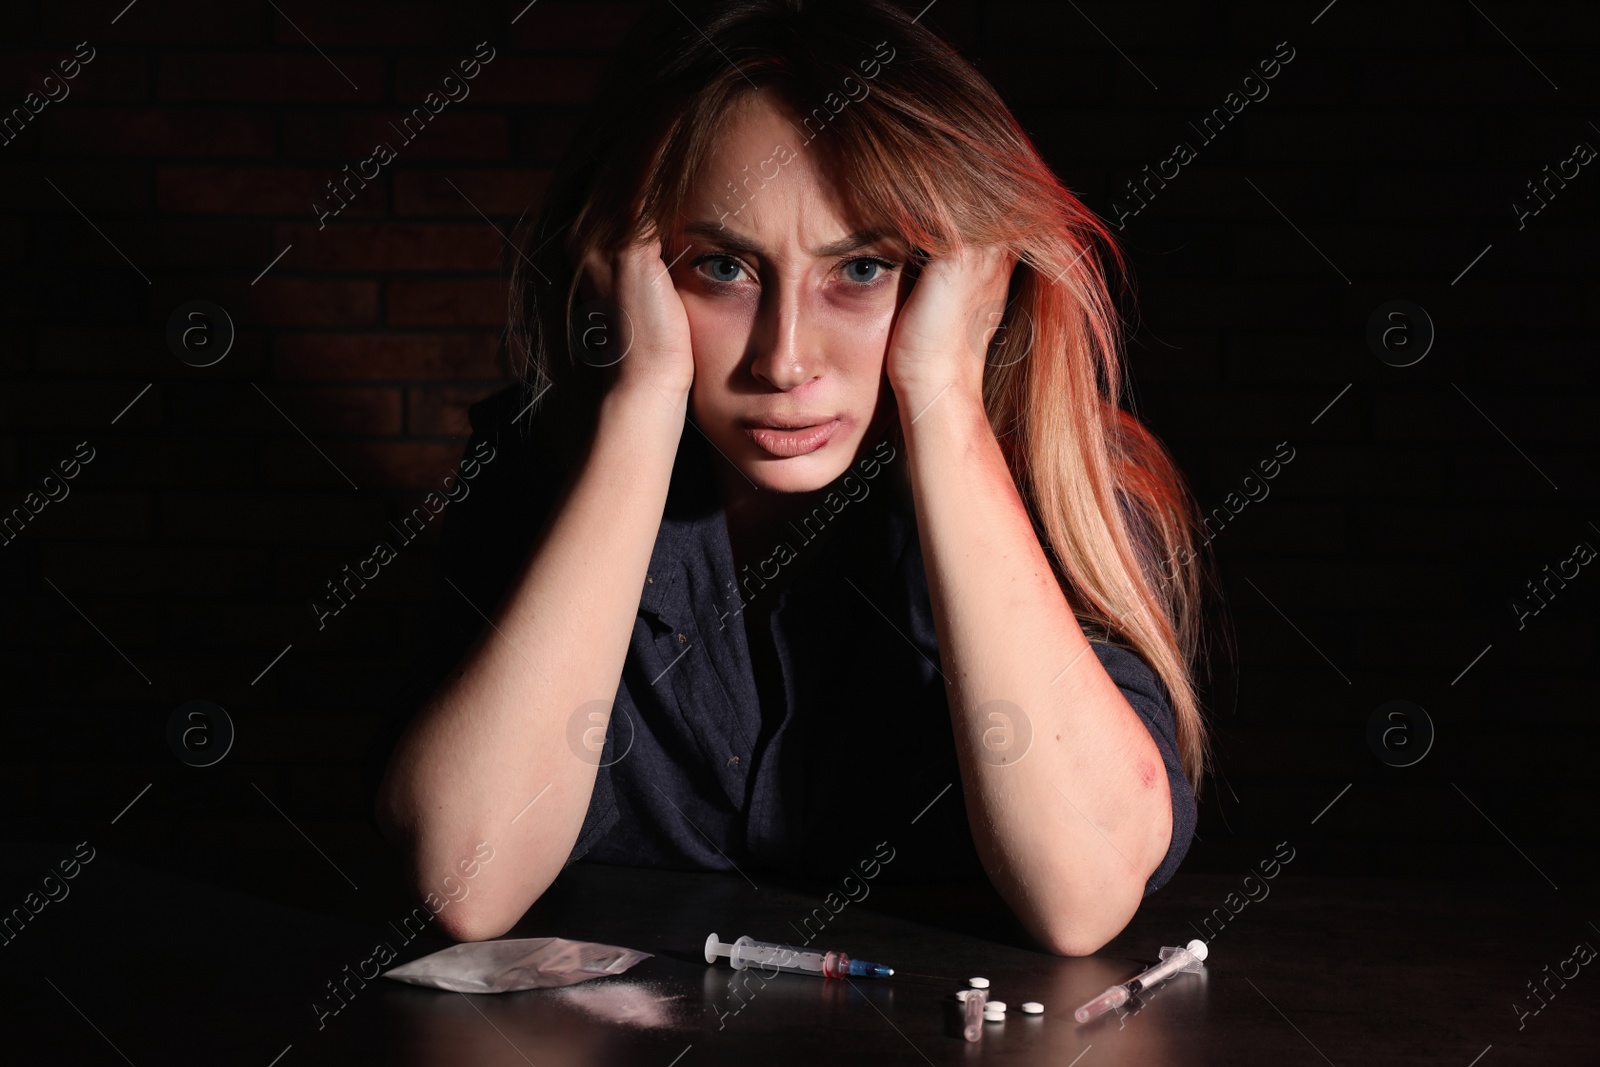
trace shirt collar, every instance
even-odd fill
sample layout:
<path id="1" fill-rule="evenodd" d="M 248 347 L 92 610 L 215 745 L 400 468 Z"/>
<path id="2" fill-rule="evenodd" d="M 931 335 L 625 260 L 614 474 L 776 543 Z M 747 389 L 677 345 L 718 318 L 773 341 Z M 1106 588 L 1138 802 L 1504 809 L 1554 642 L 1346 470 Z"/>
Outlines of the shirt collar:
<path id="1" fill-rule="evenodd" d="M 742 610 L 727 527 L 710 464 L 727 461 L 710 447 L 697 427 L 687 422 L 677 450 L 666 503 L 640 598 L 640 609 L 672 628 L 692 622 L 691 588 L 683 576 L 686 568 L 698 555 L 727 601 L 719 610 Z M 835 482 L 836 487 L 850 474 L 867 487 L 866 495 L 854 500 L 840 489 L 839 498 L 846 501 L 833 521 L 840 524 L 808 566 L 836 567 L 852 576 L 864 593 L 893 579 L 890 574 L 915 532 L 908 487 L 902 476 L 904 446 L 896 439 L 894 457 L 878 466 L 876 479 L 868 479 L 854 467 Z M 863 538 L 873 539 L 870 547 L 862 543 Z"/>

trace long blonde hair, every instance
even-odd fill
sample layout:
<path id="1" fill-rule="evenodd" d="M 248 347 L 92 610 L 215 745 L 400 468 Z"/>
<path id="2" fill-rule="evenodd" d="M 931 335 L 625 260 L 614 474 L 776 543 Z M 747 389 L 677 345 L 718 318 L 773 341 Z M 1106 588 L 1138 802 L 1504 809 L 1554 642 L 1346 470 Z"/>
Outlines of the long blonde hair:
<path id="1" fill-rule="evenodd" d="M 671 234 L 730 110 L 759 87 L 775 90 L 801 121 L 795 132 L 819 153 L 848 203 L 928 256 L 962 243 L 1003 244 L 1019 257 L 1006 310 L 991 341 L 983 389 L 987 415 L 1064 593 L 1085 631 L 1133 650 L 1149 663 L 1171 699 L 1184 771 L 1198 796 L 1211 756 L 1192 668 L 1203 654 L 1201 595 L 1215 584 L 1214 559 L 1196 541 L 1198 507 L 1164 446 L 1121 403 L 1126 386 L 1121 353 L 1123 328 L 1106 275 L 1126 278 L 1126 263 L 1106 226 L 1052 172 L 989 82 L 950 47 L 889 0 L 678 0 L 649 8 L 624 42 L 596 101 L 555 174 L 539 213 L 520 228 L 512 281 L 508 350 L 525 395 L 563 456 L 574 458 L 591 429 L 605 376 L 575 356 L 572 338 L 579 283 L 575 267 L 592 248 L 615 248 L 645 233 Z"/>

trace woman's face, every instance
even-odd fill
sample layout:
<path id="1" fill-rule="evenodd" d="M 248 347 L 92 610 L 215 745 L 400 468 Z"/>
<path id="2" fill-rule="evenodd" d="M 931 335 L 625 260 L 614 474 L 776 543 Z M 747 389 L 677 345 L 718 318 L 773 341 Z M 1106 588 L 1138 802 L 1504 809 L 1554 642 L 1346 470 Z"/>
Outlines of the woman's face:
<path id="1" fill-rule="evenodd" d="M 884 362 L 895 314 L 909 285 L 903 277 L 904 249 L 893 236 L 866 233 L 841 215 L 837 197 L 820 171 L 820 153 L 803 146 L 795 125 L 764 91 L 737 110 L 704 171 L 697 176 L 687 211 L 664 251 L 690 327 L 696 373 L 689 403 L 696 422 L 720 452 L 760 489 L 800 493 L 821 488 L 848 470 L 864 441 L 869 445 L 882 433 L 892 412 Z"/>

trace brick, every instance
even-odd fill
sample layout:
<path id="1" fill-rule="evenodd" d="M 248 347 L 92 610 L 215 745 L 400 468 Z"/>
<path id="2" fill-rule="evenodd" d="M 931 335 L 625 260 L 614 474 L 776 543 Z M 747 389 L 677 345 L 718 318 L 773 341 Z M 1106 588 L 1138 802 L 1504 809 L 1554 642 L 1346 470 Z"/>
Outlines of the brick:
<path id="1" fill-rule="evenodd" d="M 80 63 L 78 76 L 66 81 L 68 95 L 60 98 L 60 90 L 52 89 L 60 99 L 49 102 L 34 120 L 42 120 L 56 108 L 78 101 L 103 100 L 137 100 L 146 98 L 147 62 L 143 56 L 109 54 L 94 41 L 89 41 L 95 52 L 89 64 Z M 74 37 L 57 50 L 11 51 L 0 53 L 0 104 L 8 108 L 20 103 L 27 93 L 34 92 L 44 95 L 43 79 L 48 75 L 60 78 L 62 61 L 75 58 L 76 44 L 83 37 Z"/>
<path id="2" fill-rule="evenodd" d="M 1288 551 L 1300 556 L 1347 553 L 1351 545 L 1345 508 L 1331 506 L 1297 505 L 1277 502 L 1270 495 L 1259 501 L 1253 501 L 1219 530 L 1214 521 L 1211 527 L 1216 533 L 1213 543 L 1217 551 L 1233 554 Z M 1219 494 L 1204 496 L 1200 501 L 1203 514 L 1211 516 L 1213 508 L 1222 507 L 1221 500 L 1235 488 L 1230 487 Z"/>
<path id="3" fill-rule="evenodd" d="M 1507 50 L 1507 36 L 1522 50 L 1536 48 L 1572 55 L 1583 50 L 1593 27 L 1594 8 L 1581 0 L 1561 0 L 1512 10 L 1507 17 L 1496 17 L 1493 24 L 1476 13 L 1464 22 L 1469 44 L 1498 51 Z M 1560 65 L 1558 61 L 1538 63 L 1559 84 L 1566 84 L 1559 73 L 1550 67 Z M 1523 61 L 1529 75 L 1537 77 L 1536 72 Z"/>
<path id="4" fill-rule="evenodd" d="M 1528 174 L 1516 179 L 1518 185 L 1546 163 L 1554 164 L 1567 157 L 1578 141 L 1587 141 L 1593 145 L 1595 131 L 1587 122 L 1570 115 L 1507 112 L 1486 114 L 1481 118 L 1483 159 L 1507 165 L 1519 160 L 1533 165 Z"/>
<path id="5" fill-rule="evenodd" d="M 96 15 L 87 15 L 84 8 L 44 4 L 41 19 L 46 35 L 77 40 L 84 34 L 86 25 L 109 24 L 112 18 L 119 18 L 114 27 L 104 31 L 120 44 L 132 43 L 160 45 L 185 44 L 253 43 L 261 40 L 261 14 L 267 9 L 263 4 L 249 3 L 219 5 L 206 0 L 164 0 L 156 11 L 138 4 L 126 11 L 128 0 L 101 0 L 91 6 Z"/>
<path id="6" fill-rule="evenodd" d="M 1281 595 L 1297 587 L 1281 577 L 1269 583 L 1258 575 L 1257 582 L 1263 592 L 1275 602 L 1293 624 L 1272 610 L 1255 590 L 1246 589 L 1254 602 L 1249 609 L 1235 608 L 1233 623 L 1239 641 L 1252 649 L 1251 665 L 1258 670 L 1293 670 L 1301 680 L 1314 677 L 1321 685 L 1342 686 L 1354 667 L 1353 635 L 1338 612 L 1349 609 L 1340 604 L 1337 611 L 1316 613 L 1305 604 L 1285 604 Z"/>
<path id="7" fill-rule="evenodd" d="M 29 330 L 19 324 L 9 326 L 0 326 L 0 377 L 11 378 L 25 378 L 30 375 L 33 362 L 32 353 L 33 345 Z"/>
<path id="8" fill-rule="evenodd" d="M 352 380 L 405 382 L 416 379 L 488 381 L 499 377 L 496 336 L 485 333 L 369 333 L 365 334 L 301 334 L 280 336 L 276 342 L 273 364 L 274 376 L 280 380 Z"/>
<path id="9" fill-rule="evenodd" d="M 144 169 L 132 166 L 99 164 L 55 165 L 7 160 L 8 166 L 0 168 L 0 199 L 10 211 L 39 211 L 81 219 L 77 212 L 82 211 L 104 228 L 103 221 L 107 213 L 138 211 L 148 206 L 145 191 L 148 184 Z"/>
<path id="10" fill-rule="evenodd" d="M 1380 610 L 1400 613 L 1459 611 L 1470 604 L 1455 562 L 1433 559 L 1422 561 L 1385 559 L 1364 560 L 1345 556 L 1319 561 L 1309 567 L 1306 560 L 1257 560 L 1251 562 L 1251 573 L 1263 593 L 1320 645 L 1322 639 L 1301 619 L 1318 620 L 1315 625 L 1327 630 L 1329 639 L 1347 643 L 1355 640 L 1350 628 L 1339 622 L 1339 613 L 1369 613 Z M 1267 626 L 1284 625 L 1283 620 L 1260 596 L 1254 597 L 1257 607 L 1238 604 L 1240 621 L 1254 617 Z M 1247 643 L 1244 627 L 1240 628 L 1241 643 Z"/>
<path id="11" fill-rule="evenodd" d="M 1585 728 L 1592 722 L 1592 710 L 1600 693 L 1596 693 L 1593 674 L 1556 672 L 1552 669 L 1531 673 L 1502 671 L 1488 672 L 1474 680 L 1483 692 L 1485 705 L 1498 713 L 1500 708 L 1531 707 L 1539 709 L 1539 722 Z M 1492 733 L 1493 723 L 1485 723 L 1484 728 Z M 1581 753 L 1585 747 L 1580 745 L 1574 750 Z"/>
<path id="12" fill-rule="evenodd" d="M 162 722 L 170 708 L 197 693 L 217 694 L 244 688 L 277 650 L 260 658 L 247 652 L 203 656 L 163 654 L 158 650 L 145 650 L 129 657 L 154 685 L 148 687 L 138 673 L 90 630 L 90 636 L 106 650 L 102 657 L 87 644 L 71 655 L 54 658 L 48 664 L 48 691 L 52 700 L 89 702 L 125 708 L 132 692 L 140 695 L 134 699 L 155 699 L 163 705 L 161 718 L 151 715 L 146 721 Z M 130 746 L 143 741 L 153 753 L 171 760 L 171 754 L 162 743 L 158 749 L 148 734 L 142 737 L 130 730 L 131 736 L 118 748 L 122 763 Z M 139 790 L 137 786 L 127 794 L 129 799 Z"/>
<path id="13" fill-rule="evenodd" d="M 423 271 L 496 269 L 506 244 L 491 227 L 481 222 L 477 224 L 411 224 L 407 223 L 351 224 L 331 223 L 320 233 L 314 225 L 282 225 L 276 228 L 276 244 L 281 247 L 291 244 L 305 251 L 295 256 L 295 268 L 303 270 Z"/>
<path id="14" fill-rule="evenodd" d="M 28 252 L 27 241 L 28 225 L 26 220 L 21 218 L 0 219 L 0 263 L 11 265 L 23 263 Z"/>
<path id="15" fill-rule="evenodd" d="M 269 279 L 254 285 L 257 295 L 246 303 L 246 320 L 283 325 L 319 326 L 357 326 L 374 324 L 377 313 L 377 286 L 372 283 L 358 281 L 283 279 L 274 282 Z"/>
<path id="16" fill-rule="evenodd" d="M 612 2 L 608 0 L 584 0 L 580 2 L 559 2 L 555 0 L 541 0 L 511 26 L 511 43 L 514 48 L 555 51 L 593 51 L 608 52 L 614 50 L 647 7 L 644 3 Z M 508 19 L 525 9 L 528 0 L 511 0 Z"/>
<path id="17" fill-rule="evenodd" d="M 406 601 L 418 602 L 427 598 L 437 577 L 424 551 L 437 541 L 441 515 L 434 517 L 421 534 L 408 541 L 392 529 L 386 539 L 381 530 L 374 531 L 372 539 L 337 551 L 315 552 L 283 552 L 276 556 L 273 581 L 276 591 L 302 605 L 309 633 L 325 632 L 336 625 L 350 629 L 353 613 L 367 614 L 361 606 L 382 601 L 387 612 L 393 604 Z M 363 588 L 352 579 L 350 587 L 355 593 L 347 596 L 340 584 L 345 578 L 344 567 L 349 566 L 352 574 L 361 561 L 370 557 L 379 541 L 387 542 L 397 553 Z M 348 606 L 319 632 L 316 613 L 309 607 L 311 598 L 327 598 L 326 583 L 334 580 Z M 381 621 L 370 615 L 355 628 L 374 625 Z M 396 511 L 397 522 L 406 512 Z"/>
<path id="18" fill-rule="evenodd" d="M 1365 370 L 1368 378 L 1377 376 L 1384 367 L 1374 359 L 1372 368 L 1351 366 L 1348 340 L 1304 333 L 1250 333 L 1230 335 L 1226 343 L 1228 379 L 1250 386 L 1272 383 L 1337 383 L 1338 388 L 1329 393 L 1329 400 L 1360 370 Z M 1339 402 L 1345 403 L 1354 399 L 1347 393 Z"/>
<path id="19" fill-rule="evenodd" d="M 1396 61 L 1418 50 L 1437 51 L 1459 46 L 1464 39 L 1463 28 L 1466 21 L 1463 10 L 1447 0 L 1418 0 L 1397 11 L 1377 0 L 1343 0 L 1313 25 L 1295 33 L 1291 25 L 1280 32 L 1264 33 L 1261 40 L 1290 38 L 1292 44 L 1300 46 L 1302 36 L 1319 48 L 1357 49 L 1364 54 L 1393 48 L 1398 54 Z M 1272 28 L 1280 24 L 1282 8 L 1270 0 L 1234 1 L 1228 5 L 1231 17 L 1222 25 Z M 1393 30 L 1387 20 L 1392 14 Z"/>
<path id="20" fill-rule="evenodd" d="M 239 442 L 217 442 L 205 449 L 198 449 L 185 441 L 141 441 L 137 450 L 127 455 L 117 468 L 121 483 L 131 486 L 146 486 L 195 490 L 232 488 L 252 484 L 254 480 L 254 457 Z"/>
<path id="21" fill-rule="evenodd" d="M 551 177 L 551 170 L 528 168 L 515 170 L 466 171 L 451 174 L 429 171 L 402 171 L 395 176 L 395 212 L 402 216 L 462 216 L 479 217 L 479 211 L 491 218 L 516 218 L 536 207 L 543 199 Z M 511 237 L 512 231 L 502 224 L 502 230 Z"/>
<path id="22" fill-rule="evenodd" d="M 1445 175 L 1426 172 L 1402 171 L 1385 173 L 1371 172 L 1351 175 L 1352 195 L 1349 208 L 1352 219 L 1385 223 L 1382 229 L 1389 250 L 1432 238 L 1432 232 L 1413 226 L 1403 241 L 1397 241 L 1394 235 L 1408 233 L 1406 226 L 1420 221 L 1433 222 L 1483 219 L 1499 210 L 1508 224 L 1516 218 L 1508 207 L 1516 192 L 1514 184 L 1508 182 L 1497 187 L 1482 175 Z"/>
<path id="23" fill-rule="evenodd" d="M 1448 239 L 1456 232 L 1453 228 L 1412 226 L 1362 227 L 1349 224 L 1308 228 L 1308 223 L 1290 213 L 1305 236 L 1276 218 L 1277 223 L 1241 224 L 1235 228 L 1236 257 L 1240 266 L 1237 277 L 1316 278 L 1326 276 L 1341 281 L 1328 263 L 1329 259 L 1347 275 L 1363 266 L 1362 255 L 1372 249 L 1382 248 L 1383 270 L 1405 277 L 1432 275 L 1448 282 L 1452 265 L 1457 272 L 1461 268 L 1451 260 Z M 1372 300 L 1373 308 L 1385 300 Z M 1316 247 L 1306 242 L 1309 235 Z"/>
<path id="24" fill-rule="evenodd" d="M 1161 426 L 1165 434 L 1211 441 L 1246 440 L 1263 442 L 1264 447 L 1285 438 L 1285 427 L 1304 426 L 1333 397 L 1314 393 L 1286 389 L 1268 390 L 1257 388 L 1245 391 L 1235 386 L 1217 389 L 1196 387 L 1180 393 L 1151 393 L 1146 396 L 1141 415 L 1149 424 Z"/>
<path id="25" fill-rule="evenodd" d="M 495 382 L 473 387 L 411 387 L 406 390 L 406 433 L 415 436 L 449 436 L 463 439 L 472 433 L 466 409 L 488 395 L 504 382 L 498 378 Z"/>
<path id="26" fill-rule="evenodd" d="M 1550 553 L 1559 540 L 1553 542 L 1549 531 L 1560 528 L 1564 514 L 1555 506 L 1519 509 L 1517 523 L 1484 522 L 1482 505 L 1463 506 L 1441 501 L 1424 507 L 1372 502 L 1351 510 L 1355 542 L 1365 553 L 1402 556 L 1448 542 L 1456 552 L 1470 557 L 1481 554 L 1500 556 L 1525 555 L 1531 560 Z M 1534 575 L 1542 563 L 1534 566 L 1526 577 Z"/>
<path id="27" fill-rule="evenodd" d="M 1059 48 L 1089 45 L 1095 51 L 1109 51 L 1104 38 L 1095 32 L 1094 25 L 1115 41 L 1136 40 L 1140 48 L 1160 49 L 1164 48 L 1241 47 L 1219 32 L 1221 25 L 1214 9 L 1176 2 L 1144 2 L 1134 7 L 1111 4 L 1091 4 L 1093 26 L 1069 6 L 1053 4 L 1047 0 L 998 4 L 986 28 L 1012 54 L 1059 55 Z M 1045 52 L 1045 45 L 1055 41 L 1058 51 Z"/>
<path id="28" fill-rule="evenodd" d="M 378 141 L 386 142 L 397 154 L 407 159 L 504 159 L 508 149 L 507 119 L 504 115 L 447 110 L 435 116 L 424 107 L 425 121 L 417 119 L 410 110 L 292 113 L 284 116 L 284 151 L 287 156 L 337 160 L 341 164 L 356 156 L 364 157 Z"/>
<path id="29" fill-rule="evenodd" d="M 368 388 L 314 387 L 289 391 L 279 390 L 280 402 L 308 430 L 337 434 L 392 435 L 401 432 L 402 399 L 400 390 L 389 388 Z"/>
<path id="30" fill-rule="evenodd" d="M 513 158 L 519 161 L 537 161 L 552 165 L 558 163 L 574 139 L 583 120 L 578 116 L 541 111 L 517 116 L 514 128 L 511 153 Z"/>
<path id="31" fill-rule="evenodd" d="M 413 489 L 426 491 L 440 489 L 443 478 L 454 470 L 461 457 L 461 444 L 400 440 L 379 442 L 371 441 L 351 441 L 340 444 L 340 454 L 347 457 L 350 464 L 366 472 L 365 480 L 357 479 L 364 489 Z"/>
<path id="32" fill-rule="evenodd" d="M 289 769 L 290 783 L 283 802 L 308 815 L 326 817 L 348 816 L 363 812 L 368 804 L 363 785 L 348 767 L 338 766 L 306 765 L 297 761 Z M 352 697 L 352 702 L 364 707 L 381 707 L 370 690 L 358 691 Z M 375 673 L 382 674 L 380 668 Z"/>
<path id="33" fill-rule="evenodd" d="M 273 117 L 256 112 L 110 108 L 89 110 L 83 108 L 66 111 L 48 126 L 43 142 L 45 150 L 52 153 L 174 157 L 191 156 L 270 156 L 276 147 Z"/>
<path id="34" fill-rule="evenodd" d="M 199 650 L 218 648 L 254 650 L 273 648 L 278 650 L 304 632 L 307 620 L 315 618 L 303 601 L 218 601 L 198 599 L 164 603 L 165 623 L 160 640 Z M 322 651 L 337 650 L 373 654 L 394 646 L 397 627 L 376 626 L 362 629 L 331 628 L 317 633 L 317 648 Z M 250 758 L 266 758 L 254 753 Z M 266 655 L 262 667 L 271 659 Z"/>
<path id="35" fill-rule="evenodd" d="M 377 57 L 330 53 L 328 59 L 310 52 L 303 54 L 169 54 L 161 56 L 158 74 L 159 97 L 164 100 L 291 102 L 373 102 L 384 98 L 386 60 Z"/>
<path id="36" fill-rule="evenodd" d="M 366 49 L 417 46 L 448 53 L 457 48 L 464 55 L 471 55 L 476 41 L 499 37 L 503 31 L 498 13 L 489 4 L 443 4 L 426 0 L 348 0 L 336 5 L 311 5 L 303 11 L 292 11 L 293 26 L 281 16 L 273 16 L 273 37 L 281 44 L 301 47 L 308 38 L 325 50 L 339 45 Z"/>
<path id="37" fill-rule="evenodd" d="M 324 763 L 357 760 L 363 757 L 375 723 L 373 716 L 356 714 L 329 716 L 288 712 L 261 716 L 258 720 L 251 755 L 253 759 L 282 762 L 291 764 Z M 314 744 L 307 745 L 308 739 L 314 739 Z"/>
<path id="38" fill-rule="evenodd" d="M 337 279 L 274 278 L 270 275 L 253 285 L 243 280 L 207 283 L 193 279 L 160 279 L 153 294 L 161 307 L 174 307 L 185 300 L 196 298 L 210 299 L 228 309 L 236 327 L 258 324 L 285 326 L 360 326 L 374 324 L 377 316 L 377 285 L 373 282 Z"/>
<path id="39" fill-rule="evenodd" d="M 153 501 L 148 494 L 136 492 L 103 491 L 75 488 L 65 498 L 51 503 L 29 526 L 27 535 L 52 538 L 112 538 L 122 540 L 150 538 L 154 533 Z"/>
<path id="40" fill-rule="evenodd" d="M 1158 340 L 1139 338 L 1131 342 L 1123 364 L 1134 377 L 1136 391 L 1141 383 L 1175 383 L 1218 380 L 1222 377 L 1223 357 L 1218 339 L 1201 335 L 1168 334 Z"/>
<path id="41" fill-rule="evenodd" d="M 215 595 L 259 592 L 265 590 L 271 553 L 193 545 L 47 544 L 40 547 L 40 568 L 69 594 L 80 590 L 104 596 L 119 593 L 153 593 L 165 595 Z"/>
<path id="42" fill-rule="evenodd" d="M 1112 104 L 1115 97 L 1114 84 L 1122 59 L 1114 55 L 1078 55 L 1069 63 L 1061 63 L 1058 53 L 1052 56 L 1053 62 L 1025 61 L 993 64 L 987 75 L 1009 106 L 1020 108 L 1056 107 L 1065 99 L 1088 106 L 1104 106 Z M 807 108 L 825 107 L 825 95 Z M 863 50 L 862 59 L 872 59 L 873 49 Z M 1149 87 L 1139 78 L 1140 84 Z"/>
<path id="43" fill-rule="evenodd" d="M 604 62 L 598 58 L 547 57 L 543 58 L 517 58 L 501 52 L 491 63 L 482 66 L 477 77 L 466 82 L 467 95 L 462 97 L 460 88 L 453 90 L 457 98 L 447 105 L 447 109 L 492 103 L 585 105 L 593 99 L 604 70 Z M 395 96 L 401 100 L 422 100 L 430 91 L 444 95 L 443 82 L 449 76 L 462 81 L 453 61 L 442 62 L 431 59 L 397 59 L 395 75 Z"/>
<path id="44" fill-rule="evenodd" d="M 385 293 L 387 320 L 392 326 L 499 326 L 505 322 L 508 293 L 507 283 L 499 278 L 486 279 L 443 279 L 424 281 L 391 281 Z"/>
<path id="45" fill-rule="evenodd" d="M 199 263 L 211 267 L 234 267 L 249 271 L 252 278 L 275 254 L 270 223 L 209 219 L 164 218 L 157 220 L 135 219 L 115 219 L 117 243 L 132 255 L 132 249 L 138 249 L 137 263 L 148 273 L 152 267 L 191 267 Z M 40 219 L 37 225 L 39 237 L 39 262 L 66 264 L 126 265 L 120 255 L 74 213 L 71 217 Z"/>
<path id="46" fill-rule="evenodd" d="M 1466 163 L 1479 157 L 1479 119 L 1474 115 L 1417 111 L 1388 100 L 1357 109 L 1319 112 L 1312 116 L 1285 110 L 1281 113 L 1241 114 L 1209 145 L 1202 147 L 1198 140 L 1190 141 L 1202 156 L 1231 139 L 1241 160 L 1262 162 L 1281 167 L 1287 163 L 1323 163 L 1341 167 L 1352 163 L 1388 164 L 1397 158 Z"/>
<path id="47" fill-rule="evenodd" d="M 388 388 L 304 387 L 267 383 L 259 388 L 237 391 L 233 402 L 212 408 L 206 421 L 199 424 L 202 428 L 209 424 L 220 430 L 234 425 L 248 433 L 270 428 L 274 431 L 284 428 L 286 417 L 303 432 L 319 439 L 324 435 L 377 434 L 387 435 L 399 432 L 401 420 L 400 390 Z M 264 402 L 262 392 L 272 403 Z"/>
<path id="48" fill-rule="evenodd" d="M 1365 66 L 1361 77 L 1353 83 L 1354 92 L 1346 99 L 1378 109 L 1417 104 L 1458 110 L 1503 107 L 1551 107 L 1559 93 L 1538 71 L 1500 39 L 1491 47 L 1478 52 L 1419 53 L 1407 55 L 1403 62 Z M 1560 85 L 1561 67 L 1548 61 L 1538 65 Z"/>
<path id="49" fill-rule="evenodd" d="M 143 389 L 145 383 L 123 382 L 21 382 L 8 384 L 0 394 L 0 424 L 12 428 L 51 428 L 93 426 L 107 426 Z M 162 388 L 158 385 L 150 389 L 115 425 L 118 432 L 154 425 L 160 416 Z"/>
<path id="50" fill-rule="evenodd" d="M 40 269 L 11 285 L 12 291 L 0 297 L 0 305 L 6 306 L 8 314 L 40 321 L 127 322 L 140 318 L 150 291 L 148 277 L 131 262 L 126 261 L 119 267 Z"/>
<path id="51" fill-rule="evenodd" d="M 507 284 L 500 278 L 439 278 L 428 282 L 390 282 L 384 295 L 388 322 L 396 326 L 497 326 L 506 321 Z"/>
<path id="52" fill-rule="evenodd" d="M 1316 280 L 1243 283 L 1220 281 L 1196 282 L 1169 289 L 1160 301 L 1147 295 L 1142 300 L 1152 327 L 1164 330 L 1168 321 L 1187 330 L 1226 330 L 1238 328 L 1242 309 L 1248 309 L 1248 324 L 1253 329 L 1292 330 L 1309 321 L 1321 321 L 1328 313 L 1330 286 L 1343 286 L 1343 282 L 1331 268 L 1327 268 L 1327 279 L 1320 283 Z M 1303 254 L 1322 262 L 1313 249 L 1306 247 Z M 1312 233 L 1313 239 L 1330 235 Z M 1330 244 L 1319 241 L 1326 250 Z"/>
<path id="53" fill-rule="evenodd" d="M 162 211 L 256 215 L 288 215 L 316 222 L 319 216 L 316 204 L 326 211 L 330 206 L 326 183 L 344 179 L 340 169 L 256 168 L 209 166 L 159 166 L 156 177 L 158 203 Z M 381 216 L 387 197 L 387 179 L 382 176 L 353 191 L 339 213 L 342 218 Z"/>
<path id="54" fill-rule="evenodd" d="M 331 492 L 356 492 L 370 489 L 369 473 L 353 464 L 349 452 L 350 442 L 346 440 L 327 440 L 314 447 L 298 435 L 284 436 L 280 435 L 261 444 L 254 459 L 262 482 L 271 486 L 321 490 Z"/>
<path id="55" fill-rule="evenodd" d="M 39 767 L 21 762 L 0 763 L 0 807 L 11 813 L 32 816 L 37 810 L 38 782 L 41 771 Z"/>
<path id="56" fill-rule="evenodd" d="M 373 537 L 382 537 L 383 513 L 376 501 L 351 494 L 325 495 L 267 493 L 259 492 L 248 496 L 230 495 L 224 498 L 191 493 L 163 494 L 160 509 L 160 533 L 166 543 L 202 542 L 247 545 L 365 544 Z M 280 422 L 283 432 L 293 431 Z"/>

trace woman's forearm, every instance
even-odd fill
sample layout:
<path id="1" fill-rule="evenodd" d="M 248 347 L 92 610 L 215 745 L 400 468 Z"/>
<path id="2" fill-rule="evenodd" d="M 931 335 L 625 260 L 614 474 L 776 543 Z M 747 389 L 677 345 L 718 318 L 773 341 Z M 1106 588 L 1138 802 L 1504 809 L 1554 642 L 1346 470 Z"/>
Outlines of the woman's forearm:
<path id="1" fill-rule="evenodd" d="M 661 521 L 678 441 L 683 430 L 687 396 L 642 385 L 609 392 L 600 406 L 595 437 L 541 543 L 531 551 L 500 605 L 477 605 L 492 620 L 451 674 L 418 712 L 397 745 L 379 790 L 377 818 L 407 853 L 418 892 L 433 892 L 480 841 L 493 846 L 495 861 L 478 869 L 468 895 L 439 914 L 444 931 L 463 941 L 504 934 L 559 874 L 579 833 L 595 782 L 597 760 L 581 758 L 568 744 L 568 722 L 581 705 L 600 700 L 607 716 L 617 690 L 649 562 Z"/>
<path id="2" fill-rule="evenodd" d="M 1051 951 L 1072 955 L 1092 953 L 1122 929 L 1137 907 L 1146 881 L 1166 852 L 1171 832 L 1171 801 L 1165 767 L 1150 734 L 1092 651 L 1048 563 L 979 399 L 952 387 L 933 400 L 903 398 L 901 410 L 917 517 L 972 833 L 990 878 L 1027 928 Z M 986 731 L 1015 730 L 1010 750 L 983 745 Z M 1024 726 L 1032 736 L 1028 749 L 1016 759 Z M 983 706 L 993 700 L 1017 706 L 1026 722 L 1004 705 Z"/>

